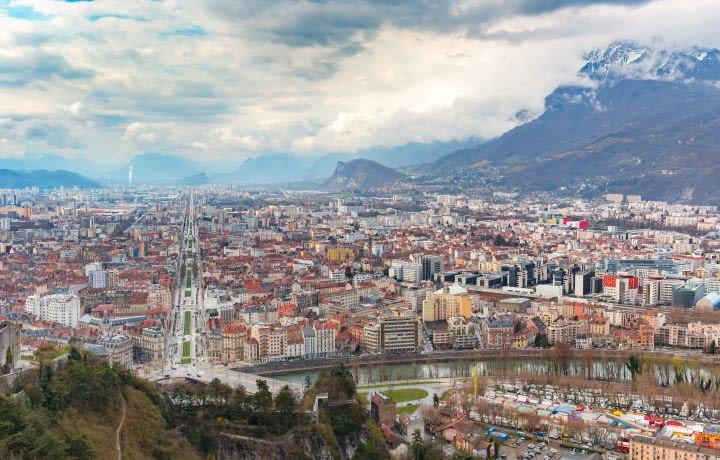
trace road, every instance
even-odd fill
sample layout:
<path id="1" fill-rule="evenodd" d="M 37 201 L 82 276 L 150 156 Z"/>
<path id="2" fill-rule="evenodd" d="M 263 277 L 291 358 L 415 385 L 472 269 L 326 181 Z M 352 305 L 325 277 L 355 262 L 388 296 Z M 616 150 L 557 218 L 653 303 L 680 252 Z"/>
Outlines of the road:
<path id="1" fill-rule="evenodd" d="M 202 279 L 202 262 L 199 242 L 194 190 L 187 197 L 188 201 L 180 245 L 180 251 L 174 286 L 173 307 L 170 325 L 166 339 L 166 356 L 170 357 L 172 370 L 183 374 L 190 373 L 197 376 L 197 365 L 205 360 L 206 355 L 205 336 L 205 319 Z"/>
<path id="2" fill-rule="evenodd" d="M 120 395 L 121 401 L 122 413 L 121 418 L 115 433 L 115 439 L 117 456 L 117 460 L 122 460 L 121 439 L 121 435 L 122 429 L 126 416 L 126 412 L 127 410 L 126 405 L 126 401 L 121 391 Z"/>

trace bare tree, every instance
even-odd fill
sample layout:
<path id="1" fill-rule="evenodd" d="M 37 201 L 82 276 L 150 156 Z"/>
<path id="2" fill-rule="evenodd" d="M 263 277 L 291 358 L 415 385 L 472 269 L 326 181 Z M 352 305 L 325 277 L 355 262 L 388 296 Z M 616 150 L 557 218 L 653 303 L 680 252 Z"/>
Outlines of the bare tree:
<path id="1" fill-rule="evenodd" d="M 595 353 L 592 347 L 583 351 L 581 355 L 581 361 L 583 364 L 585 377 L 588 379 L 593 379 L 594 375 Z"/>

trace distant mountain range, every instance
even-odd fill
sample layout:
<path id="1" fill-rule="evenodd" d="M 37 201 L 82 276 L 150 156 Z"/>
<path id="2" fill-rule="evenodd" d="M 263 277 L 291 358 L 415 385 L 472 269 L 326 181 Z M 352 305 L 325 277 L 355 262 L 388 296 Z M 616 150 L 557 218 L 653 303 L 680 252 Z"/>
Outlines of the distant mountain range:
<path id="1" fill-rule="evenodd" d="M 335 170 L 331 177 L 323 184 L 326 190 L 334 192 L 367 190 L 394 184 L 406 178 L 404 174 L 371 160 L 361 159 L 357 159 L 347 162 L 338 162 Z"/>
<path id="2" fill-rule="evenodd" d="M 19 158 L 0 158 L 0 168 L 16 170 L 62 170 L 73 171 L 88 176 L 94 176 L 102 171 L 100 167 L 84 159 L 79 159 L 69 158 L 53 154 L 28 154 Z"/>
<path id="3" fill-rule="evenodd" d="M 47 155 L 0 160 L 0 167 L 14 170 L 67 169 L 84 173 L 102 183 L 127 183 L 129 166 L 133 166 L 133 182 L 161 184 L 186 183 L 220 183 L 265 185 L 303 182 L 338 190 L 378 187 L 406 177 L 391 168 L 413 170 L 419 177 L 451 184 L 455 178 L 480 180 L 485 185 L 494 185 L 528 191 L 548 191 L 572 195 L 596 196 L 606 192 L 635 193 L 650 199 L 712 203 L 720 202 L 720 189 L 713 186 L 720 172 L 720 50 L 695 47 L 684 49 L 668 50 L 627 42 L 617 42 L 585 54 L 585 63 L 579 71 L 585 82 L 584 86 L 562 86 L 546 97 L 544 113 L 483 144 L 477 139 L 449 142 L 417 143 L 391 148 L 374 148 L 351 154 L 339 153 L 311 156 L 277 153 L 246 159 L 241 164 L 200 162 L 176 156 L 154 153 L 140 154 L 122 167 L 107 172 L 88 162 Z"/>
<path id="4" fill-rule="evenodd" d="M 233 173 L 221 174 L 211 174 L 210 178 L 213 182 L 251 184 L 275 184 L 312 181 L 322 181 L 332 174 L 338 161 L 350 161 L 356 159 L 368 159 L 392 168 L 418 166 L 431 161 L 457 149 L 476 145 L 480 142 L 476 137 L 462 141 L 458 141 L 422 143 L 412 143 L 397 147 L 389 148 L 380 147 L 364 150 L 354 154 L 342 153 L 330 153 L 319 156 L 287 154 L 269 154 L 247 159 Z"/>
<path id="5" fill-rule="evenodd" d="M 586 54 L 587 63 L 579 72 L 595 83 L 588 87 L 560 87 L 545 99 L 545 111 L 542 115 L 482 145 L 453 152 L 420 168 L 429 176 L 438 177 L 473 171 L 478 175 L 491 175 L 501 184 L 528 191 L 542 190 L 591 195 L 608 192 L 636 193 L 651 199 L 674 201 L 717 202 L 720 198 L 720 190 L 710 185 L 720 172 L 720 50 L 697 48 L 677 51 L 655 50 L 649 47 L 620 42 Z"/>
<path id="6" fill-rule="evenodd" d="M 47 188 L 68 187 L 91 188 L 99 188 L 100 184 L 77 173 L 63 170 L 47 171 L 49 170 L 22 170 L 0 169 L 0 187 L 5 188 L 17 188 L 34 187 Z"/>
<path id="7" fill-rule="evenodd" d="M 102 184 L 128 184 L 128 169 L 133 166 L 133 184 L 162 184 L 185 183 L 189 180 L 204 182 L 205 178 L 199 175 L 204 173 L 208 183 L 264 185 L 314 181 L 320 184 L 332 174 L 338 161 L 348 161 L 359 158 L 371 159 L 392 168 L 423 165 L 457 149 L 477 145 L 480 141 L 475 138 L 462 141 L 413 143 L 391 148 L 377 147 L 354 153 L 331 153 L 320 155 L 302 155 L 286 153 L 267 154 L 246 159 L 239 164 L 231 160 L 208 162 L 198 161 L 175 155 L 150 152 L 138 155 L 122 166 L 107 169 L 83 159 L 71 159 L 51 154 L 37 154 L 16 158 L 0 159 L 0 168 L 16 170 L 58 169 L 71 170 L 92 178 Z"/>

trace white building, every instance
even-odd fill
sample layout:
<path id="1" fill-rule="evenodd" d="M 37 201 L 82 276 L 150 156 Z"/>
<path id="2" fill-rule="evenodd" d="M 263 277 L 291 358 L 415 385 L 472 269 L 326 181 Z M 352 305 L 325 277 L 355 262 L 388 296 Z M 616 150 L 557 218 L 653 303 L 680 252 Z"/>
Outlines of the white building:
<path id="1" fill-rule="evenodd" d="M 307 358 L 327 357 L 333 355 L 336 349 L 335 342 L 335 329 L 327 327 L 326 323 L 318 323 L 313 327 L 305 327 L 303 330 L 303 344 L 304 356 Z"/>
<path id="2" fill-rule="evenodd" d="M 26 301 L 26 311 L 34 315 L 36 319 L 57 323 L 67 326 L 76 327 L 80 316 L 80 300 L 77 296 L 68 294 L 55 294 L 41 297 L 33 295 L 28 297 Z"/>
<path id="3" fill-rule="evenodd" d="M 343 270 L 331 270 L 329 274 L 329 277 L 332 282 L 339 283 L 344 282 L 346 279 L 345 271 Z"/>
<path id="4" fill-rule="evenodd" d="M 423 268 L 422 264 L 409 262 L 398 260 L 393 260 L 389 272 L 389 277 L 395 277 L 397 280 L 412 283 L 417 283 L 421 281 L 423 272 Z"/>
<path id="5" fill-rule="evenodd" d="M 102 262 L 92 262 L 85 265 L 85 274 L 88 278 L 89 277 L 91 272 L 104 269 L 103 268 L 103 266 Z"/>

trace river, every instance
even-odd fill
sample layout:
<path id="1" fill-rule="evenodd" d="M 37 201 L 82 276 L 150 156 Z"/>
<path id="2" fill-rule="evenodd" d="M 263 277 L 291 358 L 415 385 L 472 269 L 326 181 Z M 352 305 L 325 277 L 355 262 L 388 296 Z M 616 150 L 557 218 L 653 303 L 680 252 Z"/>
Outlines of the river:
<path id="1" fill-rule="evenodd" d="M 564 367 L 552 360 L 539 358 L 532 360 L 525 359 L 517 360 L 453 360 L 428 363 L 413 363 L 382 365 L 363 365 L 350 369 L 356 377 L 359 385 L 364 385 L 388 381 L 426 380 L 435 378 L 472 377 L 473 367 L 477 367 L 479 376 L 504 376 L 510 378 L 517 376 L 542 375 L 555 375 L 584 376 L 599 380 L 620 381 L 629 381 L 633 378 L 625 361 L 612 359 L 598 360 L 588 364 L 579 359 L 570 360 Z M 715 378 L 715 386 L 720 382 L 720 375 L 705 366 L 695 366 L 685 361 L 681 363 L 668 361 L 664 362 L 645 364 L 644 373 L 651 369 L 655 374 L 658 381 L 672 384 L 677 380 L 676 375 L 682 374 L 686 380 Z M 273 376 L 274 378 L 304 385 L 308 382 L 314 383 L 321 371 L 299 371 Z"/>

